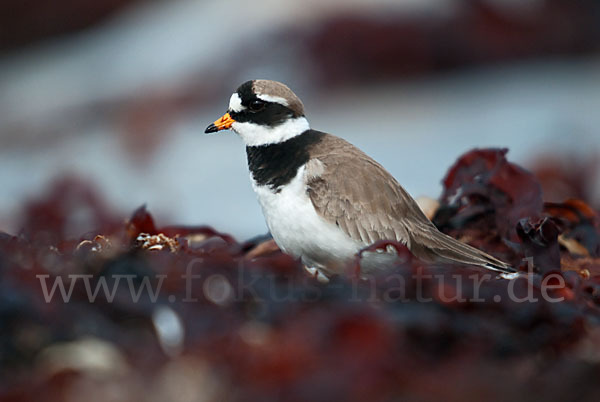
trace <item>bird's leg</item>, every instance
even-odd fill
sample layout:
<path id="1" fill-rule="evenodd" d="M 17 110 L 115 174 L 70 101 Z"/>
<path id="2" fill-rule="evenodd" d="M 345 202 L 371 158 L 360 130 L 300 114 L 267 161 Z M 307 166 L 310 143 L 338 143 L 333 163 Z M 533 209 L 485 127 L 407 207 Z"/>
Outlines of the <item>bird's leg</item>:
<path id="1" fill-rule="evenodd" d="M 329 282 L 329 278 L 320 270 L 316 267 L 310 267 L 306 265 L 304 265 L 304 269 L 308 272 L 310 276 L 315 278 L 321 283 L 327 283 Z"/>

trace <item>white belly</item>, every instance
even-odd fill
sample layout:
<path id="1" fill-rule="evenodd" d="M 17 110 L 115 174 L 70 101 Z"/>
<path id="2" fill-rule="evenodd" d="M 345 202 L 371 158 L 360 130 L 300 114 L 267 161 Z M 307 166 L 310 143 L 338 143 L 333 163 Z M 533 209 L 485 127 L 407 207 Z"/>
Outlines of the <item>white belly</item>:
<path id="1" fill-rule="evenodd" d="M 302 258 L 303 263 L 311 267 L 326 268 L 330 271 L 351 259 L 357 251 L 365 245 L 353 240 L 335 225 L 326 221 L 317 214 L 306 192 L 306 184 L 304 175 L 305 167 L 302 166 L 293 180 L 281 188 L 278 193 L 265 186 L 258 186 L 252 179 L 252 184 L 256 193 L 268 226 L 275 241 L 283 251 L 297 258 Z"/>

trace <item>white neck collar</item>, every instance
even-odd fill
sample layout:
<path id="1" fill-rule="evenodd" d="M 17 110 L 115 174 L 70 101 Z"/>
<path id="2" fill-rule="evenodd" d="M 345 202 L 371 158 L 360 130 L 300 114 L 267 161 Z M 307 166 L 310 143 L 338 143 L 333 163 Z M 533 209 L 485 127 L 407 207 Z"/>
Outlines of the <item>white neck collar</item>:
<path id="1" fill-rule="evenodd" d="M 305 117 L 296 117 L 288 120 L 278 126 L 270 127 L 248 122 L 234 122 L 231 127 L 242 139 L 247 146 L 257 146 L 281 143 L 301 134 L 310 129 L 309 123 Z"/>

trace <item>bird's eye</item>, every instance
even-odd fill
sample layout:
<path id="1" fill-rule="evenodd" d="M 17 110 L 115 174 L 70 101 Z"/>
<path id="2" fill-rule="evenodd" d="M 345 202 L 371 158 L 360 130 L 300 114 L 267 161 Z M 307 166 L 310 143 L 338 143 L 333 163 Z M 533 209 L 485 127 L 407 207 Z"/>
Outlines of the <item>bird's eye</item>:
<path id="1" fill-rule="evenodd" d="M 261 110 L 265 107 L 266 103 L 266 102 L 259 100 L 252 100 L 249 105 L 249 109 L 254 112 L 257 112 Z"/>

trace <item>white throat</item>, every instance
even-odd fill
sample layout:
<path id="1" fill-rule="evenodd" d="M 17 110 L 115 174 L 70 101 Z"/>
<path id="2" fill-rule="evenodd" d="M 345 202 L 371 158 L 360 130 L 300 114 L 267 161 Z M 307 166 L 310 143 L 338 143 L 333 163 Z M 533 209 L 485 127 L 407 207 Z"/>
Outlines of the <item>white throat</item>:
<path id="1" fill-rule="evenodd" d="M 248 122 L 234 122 L 231 127 L 242 139 L 247 146 L 259 146 L 280 143 L 299 135 L 310 129 L 309 123 L 305 117 L 290 118 L 278 126 L 270 127 Z"/>

